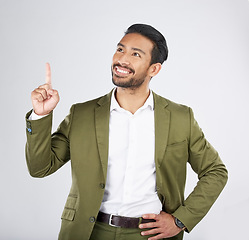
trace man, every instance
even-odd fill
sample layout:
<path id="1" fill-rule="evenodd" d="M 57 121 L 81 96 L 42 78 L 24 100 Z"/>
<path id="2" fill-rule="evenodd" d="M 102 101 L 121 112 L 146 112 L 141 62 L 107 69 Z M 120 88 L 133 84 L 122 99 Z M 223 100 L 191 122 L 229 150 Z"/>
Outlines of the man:
<path id="1" fill-rule="evenodd" d="M 59 240 L 77 240 L 148 239 L 152 240 L 168 238 L 177 240 L 182 239 L 184 230 L 190 232 L 193 228 L 206 214 L 226 184 L 227 178 L 227 171 L 214 148 L 208 143 L 193 116 L 192 110 L 185 106 L 177 104 L 159 96 L 150 90 L 149 85 L 152 78 L 157 75 L 168 54 L 166 42 L 162 34 L 152 27 L 144 24 L 134 24 L 126 31 L 125 35 L 117 45 L 117 49 L 113 57 L 112 68 L 112 79 L 116 87 L 111 93 L 94 100 L 72 106 L 70 113 L 60 125 L 57 131 L 51 137 L 52 112 L 59 100 L 58 92 L 52 89 L 50 67 L 47 63 L 46 83 L 33 91 L 32 96 L 33 111 L 27 113 L 27 135 L 26 154 L 27 164 L 31 175 L 35 177 L 43 177 L 53 173 L 70 160 L 72 168 L 72 186 L 62 216 L 62 223 L 59 236 Z M 186 178 L 186 167 L 187 161 L 198 175 L 199 180 L 196 187 L 188 197 L 184 200 L 184 190 Z"/>

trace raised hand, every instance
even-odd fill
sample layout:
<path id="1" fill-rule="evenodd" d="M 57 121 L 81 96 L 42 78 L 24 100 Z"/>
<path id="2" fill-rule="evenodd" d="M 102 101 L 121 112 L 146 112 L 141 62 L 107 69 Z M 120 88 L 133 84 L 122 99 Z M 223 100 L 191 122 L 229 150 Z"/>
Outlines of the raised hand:
<path id="1" fill-rule="evenodd" d="M 38 115 L 44 115 L 48 114 L 55 108 L 59 101 L 59 95 L 57 90 L 52 89 L 51 78 L 51 69 L 49 63 L 46 63 L 46 83 L 40 86 L 33 91 L 32 90 L 31 97 L 34 112 Z"/>

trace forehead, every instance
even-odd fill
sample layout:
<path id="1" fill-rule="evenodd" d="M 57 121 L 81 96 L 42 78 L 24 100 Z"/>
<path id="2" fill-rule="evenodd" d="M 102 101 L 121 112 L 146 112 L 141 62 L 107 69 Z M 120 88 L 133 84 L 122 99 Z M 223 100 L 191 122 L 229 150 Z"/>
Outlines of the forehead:
<path id="1" fill-rule="evenodd" d="M 150 53 L 152 50 L 154 44 L 153 43 L 151 40 L 140 34 L 136 33 L 129 33 L 122 38 L 120 42 L 122 44 L 127 48 L 137 48 L 143 50 L 146 54 L 146 52 Z"/>

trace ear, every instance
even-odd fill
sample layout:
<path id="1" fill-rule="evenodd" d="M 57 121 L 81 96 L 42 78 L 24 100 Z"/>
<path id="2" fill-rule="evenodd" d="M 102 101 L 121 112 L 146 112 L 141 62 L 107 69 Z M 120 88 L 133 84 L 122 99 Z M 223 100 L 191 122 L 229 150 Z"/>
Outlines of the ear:
<path id="1" fill-rule="evenodd" d="M 161 69 L 162 67 L 161 63 L 154 63 L 156 64 L 152 64 L 149 68 L 149 75 L 151 78 L 157 75 Z"/>

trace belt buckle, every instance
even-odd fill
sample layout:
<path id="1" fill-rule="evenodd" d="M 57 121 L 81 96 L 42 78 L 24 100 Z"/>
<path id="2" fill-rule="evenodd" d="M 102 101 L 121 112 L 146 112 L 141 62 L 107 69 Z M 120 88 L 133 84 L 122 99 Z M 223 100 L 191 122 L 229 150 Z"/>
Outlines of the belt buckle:
<path id="1" fill-rule="evenodd" d="M 109 223 L 108 224 L 113 227 L 119 227 L 113 224 L 112 223 L 112 218 L 114 214 L 110 214 Z"/>

